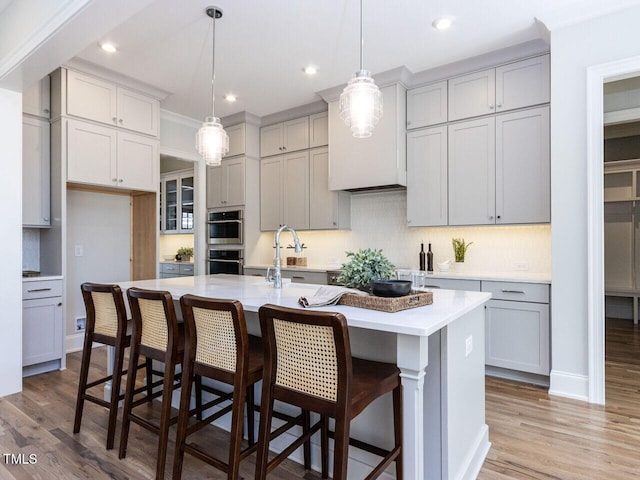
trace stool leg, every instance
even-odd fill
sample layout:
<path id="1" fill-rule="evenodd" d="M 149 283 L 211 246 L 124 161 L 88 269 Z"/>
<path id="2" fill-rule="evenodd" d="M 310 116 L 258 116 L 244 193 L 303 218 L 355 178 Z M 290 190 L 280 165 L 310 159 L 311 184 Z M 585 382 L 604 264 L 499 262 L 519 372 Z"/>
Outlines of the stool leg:
<path id="1" fill-rule="evenodd" d="M 199 375 L 195 375 L 195 400 L 197 412 L 196 416 L 197 420 L 202 420 L 203 416 L 202 407 L 202 377 Z M 184 371 L 182 375 L 185 375 Z"/>
<path id="2" fill-rule="evenodd" d="M 260 412 L 258 442 L 256 463 L 255 480 L 265 480 L 266 476 L 269 450 L 269 439 L 270 435 L 273 411 L 273 399 L 271 395 L 269 387 L 265 386 L 262 392 L 262 396 Z"/>
<path id="3" fill-rule="evenodd" d="M 251 447 L 255 444 L 255 384 L 254 384 L 247 387 L 246 392 L 247 425 L 247 432 L 248 442 Z"/>
<path id="4" fill-rule="evenodd" d="M 126 453 L 128 441 L 128 436 L 130 424 L 130 416 L 134 395 L 137 372 L 137 366 L 139 359 L 139 344 L 132 339 L 132 342 L 130 350 L 130 358 L 127 376 L 127 382 L 124 401 L 121 435 L 119 450 L 119 458 L 121 459 L 126 457 Z"/>
<path id="5" fill-rule="evenodd" d="M 109 450 L 113 449 L 118 409 L 118 404 L 120 397 L 120 390 L 124 358 L 124 346 L 122 345 L 122 341 L 117 341 L 117 344 L 115 348 L 115 355 L 113 372 L 112 377 L 112 385 L 109 416 L 108 424 L 107 441 L 106 449 Z"/>
<path id="6" fill-rule="evenodd" d="M 189 412 L 192 383 L 190 380 L 192 376 L 193 363 L 187 361 L 183 366 L 184 369 L 181 380 L 181 393 L 179 414 L 177 428 L 176 443 L 173 467 L 173 480 L 179 480 L 181 476 L 184 458 L 184 448 L 186 441 L 186 434 L 189 418 Z"/>
<path id="7" fill-rule="evenodd" d="M 228 479 L 239 479 L 239 473 L 240 455 L 243 436 L 244 410 L 247 392 L 247 388 L 241 380 L 237 388 L 234 384 L 234 394 L 232 404 L 232 413 L 230 439 L 229 449 L 228 466 L 229 469 L 228 474 Z"/>
<path id="8" fill-rule="evenodd" d="M 334 452 L 334 459 L 333 480 L 346 480 L 347 476 L 348 451 L 350 430 L 350 420 L 343 414 L 338 414 L 335 419 Z"/>
<path id="9" fill-rule="evenodd" d="M 329 475 L 328 474 L 329 444 L 328 446 L 328 419 L 326 415 L 321 415 L 321 471 L 323 479 L 327 479 Z"/>
<path id="10" fill-rule="evenodd" d="M 400 452 L 395 460 L 396 468 L 396 480 L 403 480 L 403 459 L 402 438 L 403 434 L 402 425 L 402 391 L 400 385 L 393 390 L 393 407 L 394 429 L 395 446 L 400 446 Z"/>
<path id="11" fill-rule="evenodd" d="M 159 439 L 157 460 L 156 473 L 156 479 L 160 480 L 164 479 L 164 474 L 166 459 L 171 409 L 171 401 L 175 372 L 176 359 L 167 354 L 168 358 L 165 361 L 164 377 L 163 386 L 161 408 L 161 413 L 159 431 Z M 191 380 L 188 376 L 187 381 Z"/>
<path id="12" fill-rule="evenodd" d="M 303 450 L 304 468 L 308 471 L 311 467 L 311 443 L 309 438 L 303 445 Z M 310 413 L 307 409 L 302 409 L 302 418 L 303 424 L 302 428 L 303 432 L 303 435 L 305 435 L 309 432 L 310 428 Z"/>
<path id="13" fill-rule="evenodd" d="M 80 431 L 84 402 L 84 397 L 86 392 L 86 388 L 92 350 L 92 334 L 89 332 L 85 332 L 83 351 L 81 365 L 78 387 L 73 433 L 77 433 Z"/>
<path id="14" fill-rule="evenodd" d="M 148 401 L 152 401 L 153 387 L 152 388 L 153 380 L 153 360 L 150 358 L 145 358 L 146 383 L 147 397 Z"/>

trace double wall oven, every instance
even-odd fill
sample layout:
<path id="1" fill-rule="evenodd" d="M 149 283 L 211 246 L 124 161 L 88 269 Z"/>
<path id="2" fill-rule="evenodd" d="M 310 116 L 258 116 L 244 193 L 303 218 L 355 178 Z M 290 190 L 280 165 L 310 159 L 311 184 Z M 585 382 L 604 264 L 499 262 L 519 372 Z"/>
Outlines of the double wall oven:
<path id="1" fill-rule="evenodd" d="M 215 211 L 209 210 L 208 215 L 207 227 L 209 248 L 208 261 L 208 274 L 216 274 L 220 273 L 241 275 L 243 272 L 244 252 L 243 245 L 243 210 L 221 211 Z"/>

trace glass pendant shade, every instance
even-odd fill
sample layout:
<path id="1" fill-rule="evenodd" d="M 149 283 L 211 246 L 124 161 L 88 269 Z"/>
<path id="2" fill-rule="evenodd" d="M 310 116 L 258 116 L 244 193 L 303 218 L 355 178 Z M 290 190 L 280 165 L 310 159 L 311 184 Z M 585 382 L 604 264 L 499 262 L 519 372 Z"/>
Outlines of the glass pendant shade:
<path id="1" fill-rule="evenodd" d="M 383 113 L 383 103 L 382 94 L 368 71 L 361 70 L 350 80 L 340 96 L 339 107 L 339 115 L 350 128 L 353 136 L 357 138 L 366 138 L 371 136 L 375 125 L 377 124 Z"/>
<path id="2" fill-rule="evenodd" d="M 220 166 L 222 158 L 229 150 L 229 139 L 218 118 L 214 117 L 206 117 L 205 121 L 197 132 L 196 143 L 196 147 L 199 153 L 204 159 L 206 164 L 210 166 Z"/>

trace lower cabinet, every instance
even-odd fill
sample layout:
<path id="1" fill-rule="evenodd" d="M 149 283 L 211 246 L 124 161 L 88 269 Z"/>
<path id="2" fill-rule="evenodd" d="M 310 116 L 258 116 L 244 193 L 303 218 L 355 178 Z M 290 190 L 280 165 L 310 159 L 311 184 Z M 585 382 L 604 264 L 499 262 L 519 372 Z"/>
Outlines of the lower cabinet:
<path id="1" fill-rule="evenodd" d="M 311 284 L 326 285 L 327 281 L 327 276 L 326 271 L 308 271 L 296 269 L 295 270 L 291 269 L 282 268 L 281 271 L 282 278 L 291 279 L 292 283 L 304 283 Z M 267 268 L 259 268 L 245 267 L 243 273 L 248 276 L 257 276 L 266 277 Z"/>
<path id="2" fill-rule="evenodd" d="M 160 278 L 171 278 L 187 276 L 194 276 L 194 267 L 193 263 L 162 262 L 160 265 Z"/>
<path id="3" fill-rule="evenodd" d="M 22 352 L 23 368 L 23 372 L 25 376 L 61 368 L 61 361 L 63 354 L 63 319 L 62 280 L 54 280 L 46 281 L 23 282 L 23 341 Z"/>

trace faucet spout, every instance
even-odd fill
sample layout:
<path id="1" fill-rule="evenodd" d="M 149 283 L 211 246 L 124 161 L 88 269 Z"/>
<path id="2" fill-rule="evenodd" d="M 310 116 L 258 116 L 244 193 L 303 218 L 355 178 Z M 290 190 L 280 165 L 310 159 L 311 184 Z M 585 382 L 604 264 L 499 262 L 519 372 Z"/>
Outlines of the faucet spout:
<path id="1" fill-rule="evenodd" d="M 283 231 L 288 231 L 292 234 L 294 242 L 295 252 L 298 253 L 302 252 L 301 245 L 297 233 L 293 228 L 286 225 L 282 225 L 276 232 L 275 237 L 275 271 L 273 277 L 273 284 L 274 288 L 278 289 L 282 289 L 282 283 L 280 261 L 281 260 L 280 253 L 280 236 Z"/>

